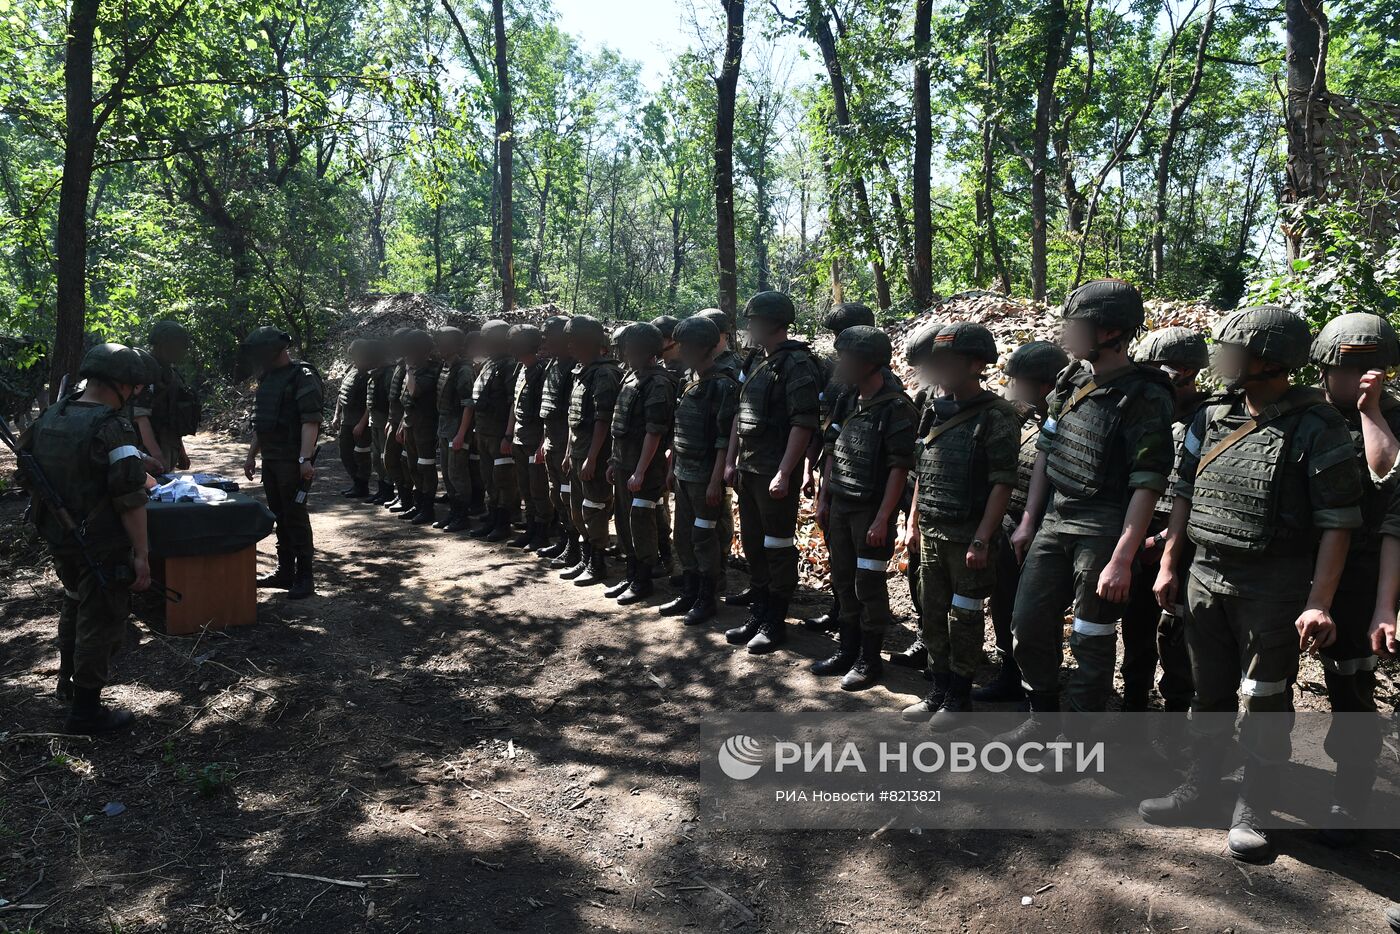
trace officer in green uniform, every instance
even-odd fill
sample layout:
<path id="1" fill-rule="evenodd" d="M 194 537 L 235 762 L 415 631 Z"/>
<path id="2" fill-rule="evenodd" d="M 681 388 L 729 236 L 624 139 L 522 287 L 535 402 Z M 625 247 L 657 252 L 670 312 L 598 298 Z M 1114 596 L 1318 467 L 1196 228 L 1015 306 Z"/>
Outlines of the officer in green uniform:
<path id="1" fill-rule="evenodd" d="M 1167 824 L 1209 815 L 1212 790 L 1220 779 L 1242 694 L 1246 713 L 1239 725 L 1245 768 L 1227 842 L 1230 855 L 1248 862 L 1268 858 L 1272 845 L 1260 824 L 1275 802 L 1283 767 L 1291 755 L 1291 717 L 1251 717 L 1258 712 L 1291 713 L 1300 648 L 1315 654 L 1335 642 L 1336 629 L 1331 612 L 1353 529 L 1361 528 L 1362 481 L 1347 423 L 1318 390 L 1290 384 L 1290 373 L 1308 364 L 1311 340 L 1306 321 L 1283 308 L 1265 306 L 1236 311 L 1216 326 L 1214 368 L 1228 390 L 1202 407 L 1185 435 L 1172 514 L 1156 585 L 1159 604 L 1167 609 L 1185 592 L 1186 634 L 1195 685 L 1191 726 L 1197 736 L 1185 782 L 1165 797 L 1143 800 L 1138 811 L 1147 822 Z M 1178 547 L 1187 535 L 1197 548 L 1185 582 L 1178 580 Z"/>
<path id="2" fill-rule="evenodd" d="M 524 530 L 508 543 L 512 546 L 532 552 L 548 545 L 550 529 L 554 521 L 547 467 L 542 449 L 544 438 L 544 422 L 541 410 L 543 383 L 547 361 L 540 356 L 544 333 L 535 325 L 524 324 L 511 327 L 509 345 L 517 366 L 512 390 L 512 412 L 509 427 L 512 453 L 515 460 L 518 495 L 524 505 Z"/>
<path id="3" fill-rule="evenodd" d="M 1031 341 L 1013 352 L 1004 369 L 1007 380 L 1007 398 L 1016 408 L 1021 423 L 1016 485 L 1012 491 L 1002 529 L 1004 533 L 996 549 L 996 577 L 988 603 L 1000 665 L 997 676 L 989 683 L 973 691 L 972 700 L 983 703 L 1020 702 L 1025 696 L 1021 675 L 1012 650 L 1012 615 L 1022 567 L 1009 539 L 1023 518 L 1031 478 L 1036 460 L 1039 435 L 1059 373 L 1069 364 L 1069 357 L 1058 345 L 1047 341 Z"/>
<path id="4" fill-rule="evenodd" d="M 484 359 L 479 368 L 472 394 L 466 403 L 472 418 L 471 426 L 475 431 L 488 512 L 482 523 L 470 531 L 471 536 L 499 543 L 510 537 L 519 507 L 518 486 L 514 459 L 507 430 L 511 412 L 516 361 L 509 353 L 510 324 L 501 320 L 491 320 L 484 325 L 481 334 Z"/>
<path id="5" fill-rule="evenodd" d="M 607 472 L 617 504 L 617 535 L 627 570 L 623 580 L 604 592 L 624 606 L 643 601 L 655 591 L 653 581 L 659 572 L 660 558 L 656 513 L 665 490 L 667 471 L 667 451 L 670 446 L 675 410 L 675 385 L 659 361 L 664 339 L 653 324 L 641 322 L 628 325 L 619 342 L 619 351 L 630 370 L 618 393 L 611 424 L 611 455 Z"/>
<path id="6" fill-rule="evenodd" d="M 893 349 L 887 335 L 871 325 L 850 325 L 836 338 L 834 380 L 843 387 L 827 421 L 825 451 L 816 517 L 829 549 L 832 587 L 837 596 L 839 647 L 833 656 L 810 665 L 815 674 L 840 676 L 843 690 L 862 690 L 877 684 L 883 672 L 882 645 L 892 618 L 885 574 L 895 546 L 898 511 L 914 459 L 914 438 L 919 416 L 897 377 L 889 369 Z"/>
<path id="7" fill-rule="evenodd" d="M 1038 453 L 1024 514 L 1011 542 L 1025 558 L 1013 616 L 1014 652 L 1028 690 L 1032 717 L 1005 739 L 1010 744 L 1052 738 L 1059 733 L 1059 676 L 1065 605 L 1074 603 L 1070 648 L 1078 663 L 1066 690 L 1069 704 L 1074 711 L 1103 711 L 1112 688 L 1117 624 L 1131 584 L 1132 569 L 1158 498 L 1165 489 L 1174 458 L 1171 445 L 1172 389 L 1164 373 L 1131 362 L 1127 346 L 1145 319 L 1138 289 L 1121 280 L 1096 280 L 1072 292 L 1063 308 L 1063 344 L 1076 361 L 1061 374 L 1037 443 Z"/>
<path id="8" fill-rule="evenodd" d="M 469 506 L 471 490 L 469 473 L 453 469 L 454 452 L 452 443 L 458 433 L 463 417 L 465 399 L 470 391 L 469 380 L 472 374 L 471 364 L 465 357 L 467 350 L 466 332 L 456 326 L 446 326 L 437 331 L 435 341 L 439 364 L 436 387 L 437 425 L 436 457 L 438 474 L 441 478 L 449 508 L 446 518 L 434 518 L 433 528 L 458 530 L 467 522 L 466 513 Z"/>
<path id="9" fill-rule="evenodd" d="M 183 437 L 195 434 L 202 414 L 199 397 L 185 381 L 177 367 L 188 358 L 191 337 L 183 326 L 172 320 L 160 320 L 152 326 L 149 333 L 149 352 L 158 366 L 155 379 L 140 392 L 132 402 L 131 408 L 134 424 L 148 453 L 157 463 L 152 465 L 156 474 L 174 470 L 188 470 L 190 464 Z"/>
<path id="10" fill-rule="evenodd" d="M 1380 575 L 1380 525 L 1400 475 L 1395 469 L 1400 450 L 1400 401 L 1385 389 L 1386 372 L 1400 363 L 1400 344 L 1390 323 L 1379 315 L 1359 312 L 1342 315 L 1327 322 L 1312 345 L 1311 360 L 1322 369 L 1322 386 L 1329 402 L 1340 411 L 1352 437 L 1363 485 L 1362 526 L 1352 532 L 1346 565 L 1331 608 L 1337 639 L 1322 650 L 1321 659 L 1331 710 L 1347 716 L 1334 718 L 1324 746 L 1338 766 L 1330 814 L 1335 827 L 1322 831 L 1329 844 L 1352 843 L 1368 806 L 1382 743 L 1381 721 L 1375 715 L 1376 656 L 1369 633 L 1376 609 L 1374 583 Z"/>
<path id="11" fill-rule="evenodd" d="M 676 405 L 671 471 L 676 500 L 674 540 L 683 576 L 681 590 L 676 598 L 658 609 L 662 615 L 683 615 L 685 625 L 696 625 L 714 618 L 717 612 L 716 596 L 722 578 L 724 553 L 728 543 L 720 540 L 721 517 L 731 510 L 728 490 L 724 483 L 725 455 L 737 406 L 739 381 L 716 363 L 722 334 L 718 326 L 707 316 L 695 315 L 680 322 L 673 333 L 680 347 L 681 361 L 693 377 L 682 390 Z"/>
<path id="12" fill-rule="evenodd" d="M 391 343 L 391 350 L 396 359 L 389 380 L 389 420 L 386 430 L 385 453 L 386 469 L 390 471 L 391 479 L 395 486 L 395 494 L 383 504 L 390 512 L 401 513 L 411 510 L 415 505 L 414 478 L 417 469 L 408 456 L 405 446 L 407 434 L 404 430 L 405 419 L 404 390 L 409 368 L 407 353 L 417 329 L 402 328 L 395 331 Z"/>
<path id="13" fill-rule="evenodd" d="M 341 380 L 331 424 L 331 433 L 336 436 L 338 452 L 342 463 L 351 481 L 351 486 L 340 492 L 344 498 L 368 499 L 372 445 L 368 430 L 368 386 L 371 344 L 365 339 L 352 340 L 348 350 L 348 366 Z"/>
<path id="14" fill-rule="evenodd" d="M 906 720 L 930 720 L 934 730 L 952 729 L 970 707 L 972 679 L 983 657 L 984 602 L 994 588 L 996 565 L 995 556 L 1007 504 L 1016 484 L 1020 421 L 1013 405 L 983 386 L 985 370 L 999 359 L 994 337 L 984 326 L 969 321 L 943 325 L 934 339 L 929 366 L 940 394 L 927 403 L 919 427 L 915 510 L 909 535 L 920 543 L 921 628 L 934 688 L 923 700 L 903 710 Z"/>
<path id="15" fill-rule="evenodd" d="M 806 344 L 789 338 L 787 329 L 795 321 L 796 309 L 789 295 L 771 291 L 755 294 L 744 308 L 749 339 L 763 354 L 744 375 L 739 406 L 727 453 L 726 480 L 738 490 L 742 542 L 750 573 L 749 616 L 743 624 L 725 632 L 730 644 L 746 644 L 751 655 L 772 652 L 787 640 L 787 609 L 798 584 L 798 557 L 795 535 L 804 459 L 812 433 L 819 427 L 820 372 Z"/>
<path id="16" fill-rule="evenodd" d="M 391 467 L 386 456 L 387 431 L 390 419 L 390 388 L 394 367 L 390 343 L 377 338 L 371 340 L 371 363 L 366 384 L 366 404 L 369 414 L 369 437 L 371 445 L 371 468 L 377 480 L 376 491 L 366 502 L 377 505 L 384 505 L 395 495 L 393 486 L 397 465 Z"/>
<path id="17" fill-rule="evenodd" d="M 581 541 L 572 519 L 570 479 L 563 467 L 569 436 L 568 414 L 575 361 L 570 355 L 565 331 L 569 318 L 554 315 L 544 322 L 542 352 L 546 362 L 541 384 L 539 410 L 544 426 L 544 442 L 542 447 L 549 481 L 552 512 L 555 517 L 554 544 L 536 550 L 540 557 L 550 559 L 550 567 L 560 569 L 571 567 L 579 561 Z"/>
<path id="18" fill-rule="evenodd" d="M 452 511 L 442 528 L 450 533 L 470 530 L 473 505 L 481 499 L 481 474 L 474 468 L 480 461 L 474 446 L 474 434 L 471 429 L 472 412 L 465 404 L 474 390 L 477 374 L 474 350 L 479 340 L 477 331 L 464 333 L 462 351 L 447 380 L 439 379 L 439 408 L 442 413 L 445 399 L 447 408 L 454 419 L 450 436 L 442 445 L 446 450 L 446 475 L 450 480 Z"/>
<path id="19" fill-rule="evenodd" d="M 436 395 L 439 369 L 433 338 L 426 330 L 415 330 L 406 337 L 406 374 L 400 398 L 404 409 L 403 425 L 399 432 L 404 448 L 404 462 L 414 479 L 412 506 L 404 511 L 400 517 L 415 525 L 429 524 L 435 520 L 435 500 L 438 482 L 436 457 L 438 414 Z"/>
<path id="20" fill-rule="evenodd" d="M 828 440 L 825 436 L 832 422 L 831 415 L 835 405 L 841 396 L 849 387 L 844 385 L 837 379 L 834 365 L 825 368 L 823 388 L 819 395 L 819 409 L 822 431 L 814 434 L 808 453 L 809 463 L 814 471 L 820 474 L 822 455 Z M 854 326 L 875 326 L 875 317 L 872 310 L 860 303 L 842 303 L 834 306 L 825 317 L 823 325 L 836 339 L 848 328 Z M 817 631 L 828 631 L 837 628 L 840 615 L 839 596 L 833 588 L 830 607 L 827 612 L 803 620 L 804 627 Z"/>
<path id="21" fill-rule="evenodd" d="M 1189 708 L 1192 692 L 1189 657 L 1185 645 L 1184 625 L 1180 610 L 1169 613 L 1158 607 L 1153 590 L 1161 546 L 1165 542 L 1177 478 L 1174 470 L 1167 492 L 1158 500 L 1138 561 L 1145 572 L 1134 574 L 1129 601 L 1123 612 L 1122 711 L 1133 712 L 1147 711 L 1149 694 L 1160 657 L 1162 675 L 1159 684 L 1167 712 L 1184 712 Z M 1207 396 L 1196 387 L 1197 375 L 1209 365 L 1209 351 L 1203 334 L 1184 327 L 1167 327 L 1148 332 L 1133 350 L 1136 362 L 1163 370 L 1172 384 L 1175 399 L 1173 428 L 1174 448 L 1179 450 L 1187 428 Z M 1169 718 L 1167 726 L 1173 736 L 1184 718 Z M 1180 570 L 1189 566 L 1190 556 L 1183 554 Z"/>
<path id="22" fill-rule="evenodd" d="M 607 576 L 606 551 L 609 540 L 608 522 L 612 507 L 612 491 L 606 477 L 607 465 L 610 458 L 611 424 L 622 381 L 621 367 L 608 354 L 608 336 L 601 322 L 591 316 L 581 315 L 570 319 L 566 327 L 569 353 L 576 361 L 569 406 L 569 442 L 563 466 L 571 488 L 571 507 L 574 525 L 583 538 L 579 560 L 560 574 L 560 578 L 571 580 L 579 587 L 603 582 Z"/>
<path id="23" fill-rule="evenodd" d="M 254 438 L 244 463 L 244 475 L 252 481 L 259 453 L 262 457 L 262 482 L 267 505 L 276 518 L 277 567 L 274 573 L 258 578 L 259 588 L 287 588 L 289 599 L 301 599 L 314 595 L 314 544 L 305 495 L 315 475 L 314 458 L 323 418 L 323 391 L 320 377 L 312 366 L 289 356 L 290 334 L 266 325 L 251 332 L 242 344 L 259 374 L 253 413 Z"/>
<path id="24" fill-rule="evenodd" d="M 19 482 L 33 491 L 30 516 L 49 548 L 64 595 L 58 628 L 60 656 L 57 696 L 72 703 L 64 733 L 100 733 L 124 727 L 133 720 L 131 713 L 103 706 L 99 695 L 110 679 L 110 660 L 122 644 L 129 610 L 129 592 L 146 590 L 150 583 L 145 505 L 147 477 L 135 429 L 120 413 L 140 388 L 150 384 L 157 374 L 131 348 L 111 343 L 98 345 L 85 353 L 78 374 L 88 381 L 81 395 L 69 395 L 47 409 L 20 439 L 71 517 L 81 524 L 88 557 L 48 502 L 37 492 L 38 480 L 19 473 Z"/>

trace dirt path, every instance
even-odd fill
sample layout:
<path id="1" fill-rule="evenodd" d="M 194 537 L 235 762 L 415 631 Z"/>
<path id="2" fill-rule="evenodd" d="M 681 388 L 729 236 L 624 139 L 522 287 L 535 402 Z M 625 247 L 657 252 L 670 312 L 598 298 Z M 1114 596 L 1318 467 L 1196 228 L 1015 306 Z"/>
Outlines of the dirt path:
<path id="1" fill-rule="evenodd" d="M 34 735 L 59 727 L 52 634 L 59 599 L 52 575 L 23 546 L 10 551 L 0 648 L 0 897 L 44 909 L 0 908 L 0 931 L 356 932 L 757 930 L 928 931 L 1381 931 L 1387 897 L 1400 896 L 1400 834 L 1374 834 L 1359 848 L 1339 855 L 1305 834 L 1285 835 L 1275 864 L 1245 868 L 1225 857 L 1219 832 L 1031 833 L 740 833 L 711 831 L 698 808 L 697 722 L 715 709 L 883 709 L 910 702 L 924 682 L 901 672 L 890 686 L 854 696 L 818 684 L 804 666 L 830 643 L 804 634 L 789 651 L 758 659 L 726 646 L 718 627 L 693 631 L 646 610 L 621 612 L 596 589 L 576 589 L 504 549 L 407 526 L 384 512 L 338 500 L 338 466 L 320 480 L 313 510 L 320 559 L 319 597 L 299 603 L 265 595 L 256 627 L 196 639 L 143 635 L 119 663 L 113 699 L 142 713 L 137 729 L 124 738 L 93 741 Z M 233 474 L 242 448 L 201 436 L 194 459 Z M 12 499 L 0 504 L 5 525 L 18 525 L 20 505 Z"/>

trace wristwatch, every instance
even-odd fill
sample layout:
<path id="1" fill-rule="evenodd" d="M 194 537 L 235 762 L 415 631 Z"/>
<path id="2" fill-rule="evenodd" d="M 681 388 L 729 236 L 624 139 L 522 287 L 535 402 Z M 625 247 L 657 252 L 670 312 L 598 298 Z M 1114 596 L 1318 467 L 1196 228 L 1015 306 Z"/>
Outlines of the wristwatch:
<path id="1" fill-rule="evenodd" d="M 298 456 L 298 465 L 305 464 L 309 459 L 303 456 Z"/>
<path id="2" fill-rule="evenodd" d="M 970 544 L 973 549 L 978 550 L 982 550 L 986 548 L 988 544 L 984 541 L 979 539 L 974 539 Z"/>

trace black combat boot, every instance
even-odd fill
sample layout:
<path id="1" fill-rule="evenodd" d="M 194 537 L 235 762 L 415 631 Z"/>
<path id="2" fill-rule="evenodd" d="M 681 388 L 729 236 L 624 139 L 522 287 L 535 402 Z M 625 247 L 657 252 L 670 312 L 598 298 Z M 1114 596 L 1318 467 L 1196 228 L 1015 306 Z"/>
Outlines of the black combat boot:
<path id="1" fill-rule="evenodd" d="M 390 493 L 381 504 L 386 509 L 391 509 L 399 503 L 401 494 L 399 489 L 394 484 L 390 484 Z"/>
<path id="2" fill-rule="evenodd" d="M 655 573 L 654 567 L 638 560 L 636 569 L 627 589 L 616 597 L 618 605 L 626 606 L 638 603 L 653 595 L 654 591 L 653 577 Z"/>
<path id="3" fill-rule="evenodd" d="M 370 497 L 369 482 L 367 478 L 354 480 L 351 487 L 346 490 L 342 491 L 341 495 L 346 498 L 357 499 L 366 499 Z"/>
<path id="4" fill-rule="evenodd" d="M 658 547 L 659 562 L 654 576 L 671 578 L 674 565 L 674 559 L 670 537 L 668 533 L 659 540 Z M 680 582 L 672 581 L 672 586 L 679 586 Z"/>
<path id="5" fill-rule="evenodd" d="M 390 512 L 400 514 L 410 511 L 416 508 L 417 500 L 413 488 L 401 488 L 399 492 L 397 501 L 388 507 Z"/>
<path id="6" fill-rule="evenodd" d="M 259 576 L 257 580 L 257 587 L 267 589 L 287 589 L 292 585 L 295 575 L 294 556 L 288 551 L 277 549 L 277 569 L 270 574 Z"/>
<path id="7" fill-rule="evenodd" d="M 930 729 L 936 732 L 946 732 L 967 724 L 967 719 L 964 715 L 972 709 L 971 699 L 972 683 L 971 678 L 950 672 L 948 688 L 941 705 L 930 721 Z"/>
<path id="8" fill-rule="evenodd" d="M 373 496 L 372 495 L 366 502 L 376 505 L 382 505 L 388 501 L 393 495 L 393 486 L 382 480 L 378 480 L 376 490 Z"/>
<path id="9" fill-rule="evenodd" d="M 725 594 L 721 601 L 726 605 L 731 606 L 753 606 L 759 592 L 756 588 L 751 586 L 743 591 L 733 594 Z"/>
<path id="10" fill-rule="evenodd" d="M 608 574 L 605 549 L 593 547 L 590 551 L 586 566 L 581 574 L 573 579 L 574 586 L 589 586 L 605 582 Z"/>
<path id="11" fill-rule="evenodd" d="M 453 504 L 451 515 L 448 520 L 443 526 L 443 531 L 455 533 L 469 529 L 470 521 L 466 513 L 466 504 L 459 501 Z"/>
<path id="12" fill-rule="evenodd" d="M 638 571 L 639 564 L 635 558 L 629 557 L 625 559 L 625 571 L 621 581 L 605 589 L 604 596 L 614 600 L 625 592 Z"/>
<path id="13" fill-rule="evenodd" d="M 740 626 L 731 628 L 725 632 L 726 641 L 733 645 L 745 645 L 757 634 L 766 614 L 768 599 L 767 591 L 751 587 L 747 592 L 749 596 L 747 604 L 736 604 L 749 606 L 749 615 Z"/>
<path id="14" fill-rule="evenodd" d="M 974 701 L 984 703 L 1018 702 L 1025 698 L 1025 690 L 1022 685 L 1020 669 L 1010 652 L 1001 653 L 1001 667 L 995 679 L 984 686 L 974 690 L 971 696 Z"/>
<path id="15" fill-rule="evenodd" d="M 424 498 L 424 494 L 419 490 L 416 489 L 408 494 L 407 506 L 399 512 L 399 517 L 403 520 L 411 522 L 422 509 Z"/>
<path id="16" fill-rule="evenodd" d="M 1377 771 L 1375 761 L 1363 762 L 1344 760 L 1337 763 L 1332 800 L 1329 810 L 1329 822 L 1331 826 L 1321 829 L 1320 836 L 1322 842 L 1333 847 L 1346 847 L 1354 845 L 1359 841 L 1372 794 Z"/>
<path id="17" fill-rule="evenodd" d="M 825 613 L 812 617 L 804 618 L 802 623 L 803 627 L 811 631 L 822 632 L 837 630 L 839 626 L 840 603 L 839 598 L 833 593 L 829 608 Z"/>
<path id="18" fill-rule="evenodd" d="M 882 652 L 885 629 L 860 629 L 860 651 L 854 663 L 842 679 L 840 686 L 844 691 L 859 691 L 867 689 L 878 684 L 883 673 L 883 661 Z"/>
<path id="19" fill-rule="evenodd" d="M 288 599 L 296 600 L 308 598 L 315 594 L 313 566 L 313 558 L 309 556 L 297 557 L 295 578 L 287 594 Z"/>
<path id="20" fill-rule="evenodd" d="M 480 519 L 479 523 L 468 531 L 469 537 L 477 539 L 483 539 L 487 536 L 494 530 L 496 522 L 495 517 L 495 510 L 488 508 Z"/>
<path id="21" fill-rule="evenodd" d="M 892 652 L 889 658 L 890 663 L 897 666 L 926 671 L 928 655 L 926 647 L 923 642 L 921 634 L 917 633 L 914 640 L 905 650 L 896 653 Z"/>
<path id="22" fill-rule="evenodd" d="M 682 576 L 680 593 L 671 600 L 663 604 L 657 609 L 662 616 L 682 616 L 688 613 L 694 604 L 699 592 L 700 576 L 699 572 L 685 571 Z"/>
<path id="23" fill-rule="evenodd" d="M 706 622 L 715 618 L 717 614 L 716 591 L 717 585 L 716 581 L 706 577 L 697 575 L 697 588 L 695 600 L 687 612 L 683 621 L 685 625 L 696 625 Z"/>
<path id="24" fill-rule="evenodd" d="M 563 544 L 565 548 L 552 558 L 549 565 L 550 569 L 560 569 L 571 568 L 579 563 L 581 557 L 582 541 L 581 536 L 572 533 Z"/>
<path id="25" fill-rule="evenodd" d="M 491 543 L 499 543 L 507 541 L 513 533 L 512 522 L 509 509 L 505 507 L 497 507 L 494 511 L 495 516 L 493 528 L 488 534 L 484 536 L 484 541 Z"/>
<path id="26" fill-rule="evenodd" d="M 101 703 L 100 696 L 101 691 L 97 688 L 84 688 L 75 686 L 72 706 L 64 726 L 64 733 L 90 735 L 110 732 L 129 727 L 134 722 L 134 715 L 127 711 L 107 707 Z"/>
<path id="27" fill-rule="evenodd" d="M 431 524 L 434 529 L 444 529 L 456 519 L 457 513 L 457 507 L 455 503 L 450 503 L 449 508 L 445 517 L 437 517 Z"/>
<path id="28" fill-rule="evenodd" d="M 813 662 L 809 667 L 810 671 L 820 676 L 843 676 L 852 668 L 860 654 L 860 629 L 858 621 L 851 621 L 841 625 L 838 632 L 838 648 L 834 654 L 824 659 Z"/>
<path id="29" fill-rule="evenodd" d="M 1163 826 L 1175 826 L 1189 823 L 1202 817 L 1206 813 L 1219 786 L 1227 744 L 1223 742 L 1197 739 L 1189 751 L 1188 767 L 1181 783 L 1165 796 L 1146 799 L 1139 803 L 1138 813 L 1147 823 Z"/>
<path id="30" fill-rule="evenodd" d="M 557 521 L 553 527 L 553 532 L 549 533 L 554 539 L 553 544 L 546 544 L 534 549 L 536 554 L 541 558 L 552 559 L 559 557 L 564 554 L 569 545 L 572 532 L 561 523 Z"/>
<path id="31" fill-rule="evenodd" d="M 921 722 L 930 720 L 943 705 L 951 684 L 951 674 L 947 672 L 931 672 L 930 676 L 933 683 L 933 689 L 923 698 L 917 702 L 904 708 L 901 712 L 901 716 L 904 720 L 914 722 Z"/>
<path id="32" fill-rule="evenodd" d="M 1267 861 L 1275 852 L 1267 830 L 1262 826 L 1277 798 L 1281 765 L 1250 759 L 1246 765 L 1227 840 L 1227 848 L 1231 856 L 1238 860 L 1254 863 Z"/>
<path id="33" fill-rule="evenodd" d="M 1016 728 L 996 736 L 995 741 L 1004 743 L 1015 748 L 1028 743 L 1046 743 L 1055 741 L 1061 731 L 1061 721 L 1059 695 L 1057 690 L 1029 692 L 1030 709 L 1031 715 Z"/>
<path id="34" fill-rule="evenodd" d="M 433 523 L 436 518 L 436 507 L 433 494 L 425 493 L 419 496 L 418 508 L 409 523 L 413 525 L 424 525 Z"/>
<path id="35" fill-rule="evenodd" d="M 787 599 L 775 596 L 770 596 L 765 614 L 756 633 L 747 644 L 748 654 L 762 655 L 774 652 L 787 641 L 787 619 L 789 604 Z"/>
<path id="36" fill-rule="evenodd" d="M 537 523 L 533 520 L 528 520 L 522 530 L 507 542 L 508 547 L 520 549 L 528 549 L 531 543 L 536 537 L 536 529 Z"/>
<path id="37" fill-rule="evenodd" d="M 593 545 L 587 542 L 583 542 L 576 553 L 575 562 L 559 574 L 560 579 L 567 580 L 574 580 L 586 571 L 593 552 Z"/>
<path id="38" fill-rule="evenodd" d="M 73 698 L 73 685 L 72 681 L 73 665 L 72 652 L 60 648 L 60 662 L 55 692 L 60 701 L 71 702 Z"/>

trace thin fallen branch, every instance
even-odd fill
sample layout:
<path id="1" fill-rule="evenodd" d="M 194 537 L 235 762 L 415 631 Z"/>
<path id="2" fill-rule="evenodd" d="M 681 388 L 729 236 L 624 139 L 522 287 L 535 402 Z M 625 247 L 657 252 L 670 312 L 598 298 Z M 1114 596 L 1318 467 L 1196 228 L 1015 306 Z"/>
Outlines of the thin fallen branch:
<path id="1" fill-rule="evenodd" d="M 268 871 L 269 875 L 280 877 L 300 879 L 345 887 L 361 889 L 367 888 L 368 884 L 364 882 L 331 878 L 318 875 L 289 872 L 278 872 Z"/>
<path id="2" fill-rule="evenodd" d="M 532 816 L 528 813 L 478 788 L 463 780 L 462 782 L 465 787 L 514 812 L 519 814 L 525 818 L 533 820 Z"/>

